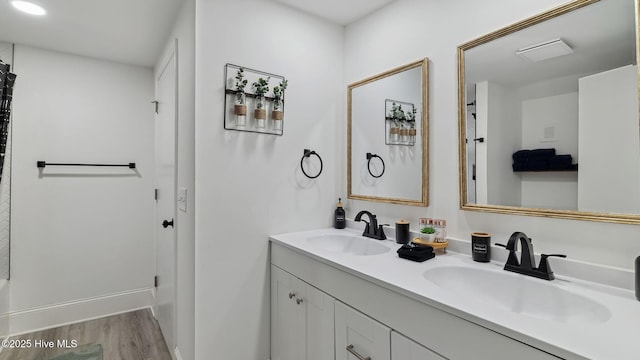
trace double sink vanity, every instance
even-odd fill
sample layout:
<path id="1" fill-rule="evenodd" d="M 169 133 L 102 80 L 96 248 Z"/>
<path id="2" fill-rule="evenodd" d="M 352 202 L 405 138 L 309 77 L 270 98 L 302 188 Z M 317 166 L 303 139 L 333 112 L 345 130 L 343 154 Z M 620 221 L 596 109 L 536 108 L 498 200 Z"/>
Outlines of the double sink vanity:
<path id="1" fill-rule="evenodd" d="M 399 258 L 395 251 L 401 246 L 393 240 L 377 240 L 363 237 L 360 230 L 349 228 L 343 230 L 325 229 L 271 236 L 272 296 L 272 360 L 297 359 L 363 359 L 378 360 L 489 359 L 637 359 L 640 353 L 640 307 L 632 291 L 558 275 L 556 280 L 548 281 L 503 270 L 504 262 L 477 263 L 467 254 L 450 251 L 426 262 L 418 263 Z M 465 242 L 453 240 L 461 249 Z"/>
<path id="2" fill-rule="evenodd" d="M 596 359 L 611 360 L 640 359 L 640 305 L 630 288 L 631 271 L 572 260 L 546 259 L 556 254 L 534 257 L 531 242 L 524 234 L 501 248 L 493 247 L 491 263 L 473 262 L 469 241 L 448 238 L 449 251 L 421 264 L 400 258 L 396 253 L 400 245 L 386 238 L 371 213 L 363 234 L 362 223 L 350 221 L 347 230 L 325 229 L 271 236 L 271 360 L 344 359 L 352 360 L 531 359 Z M 640 217 L 638 111 L 637 0 L 576 0 L 458 46 L 458 106 L 459 210 L 467 211 L 639 225 Z M 354 200 L 423 207 L 429 207 L 429 62 L 426 58 L 350 84 L 347 93 L 347 198 Z M 552 151 L 572 160 L 570 169 L 517 170 L 512 155 L 529 149 Z M 441 214 L 461 234 L 460 213 Z M 409 141 L 398 141 L 397 130 L 410 131 Z M 516 241 L 520 241 L 521 255 L 516 254 Z M 548 264 L 557 269 L 555 278 Z M 364 211 L 353 217 L 358 222 Z M 440 214 L 438 205 L 431 213 Z"/>

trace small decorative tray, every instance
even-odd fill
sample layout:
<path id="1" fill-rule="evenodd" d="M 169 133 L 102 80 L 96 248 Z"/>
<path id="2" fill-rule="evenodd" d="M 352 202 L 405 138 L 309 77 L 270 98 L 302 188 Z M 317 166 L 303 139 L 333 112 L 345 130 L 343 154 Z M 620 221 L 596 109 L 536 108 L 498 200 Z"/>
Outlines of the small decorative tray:
<path id="1" fill-rule="evenodd" d="M 442 242 L 428 242 L 424 241 L 417 237 L 413 239 L 412 243 L 418 245 L 424 245 L 431 246 L 436 254 L 441 254 L 446 253 L 446 249 L 448 245 L 448 241 Z"/>

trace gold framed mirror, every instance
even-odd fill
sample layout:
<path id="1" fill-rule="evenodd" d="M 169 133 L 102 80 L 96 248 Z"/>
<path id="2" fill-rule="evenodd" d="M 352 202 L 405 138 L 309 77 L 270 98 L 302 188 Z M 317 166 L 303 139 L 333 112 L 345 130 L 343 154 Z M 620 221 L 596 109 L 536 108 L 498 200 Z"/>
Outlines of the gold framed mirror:
<path id="1" fill-rule="evenodd" d="M 460 208 L 464 210 L 631 224 L 640 224 L 640 146 L 638 48 L 638 0 L 576 0 L 458 46 L 458 100 Z"/>
<path id="2" fill-rule="evenodd" d="M 347 198 L 361 200 L 419 206 L 428 206 L 428 59 L 426 58 L 362 80 L 348 86 L 347 165 Z"/>

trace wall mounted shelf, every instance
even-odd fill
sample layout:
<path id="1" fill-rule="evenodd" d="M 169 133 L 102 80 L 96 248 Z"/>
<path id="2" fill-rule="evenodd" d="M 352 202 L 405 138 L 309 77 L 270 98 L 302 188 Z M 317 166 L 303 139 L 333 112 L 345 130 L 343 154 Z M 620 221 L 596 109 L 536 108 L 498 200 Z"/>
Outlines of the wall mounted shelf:
<path id="1" fill-rule="evenodd" d="M 569 172 L 578 172 L 578 167 L 575 163 L 574 167 L 565 169 L 555 169 L 535 170 L 513 170 L 514 173 L 548 173 Z"/>
<path id="2" fill-rule="evenodd" d="M 280 109 L 275 109 L 277 100 L 273 92 L 273 88 L 286 82 L 285 77 L 232 64 L 225 64 L 225 96 L 224 119 L 224 129 L 229 130 L 249 132 L 282 136 L 284 124 L 284 91 L 280 100 Z M 269 78 L 268 90 L 264 97 L 264 105 L 259 109 L 257 108 L 258 96 L 252 88 L 252 84 L 260 79 L 265 79 Z M 238 101 L 237 78 L 240 72 L 246 82 L 244 90 L 244 101 Z"/>

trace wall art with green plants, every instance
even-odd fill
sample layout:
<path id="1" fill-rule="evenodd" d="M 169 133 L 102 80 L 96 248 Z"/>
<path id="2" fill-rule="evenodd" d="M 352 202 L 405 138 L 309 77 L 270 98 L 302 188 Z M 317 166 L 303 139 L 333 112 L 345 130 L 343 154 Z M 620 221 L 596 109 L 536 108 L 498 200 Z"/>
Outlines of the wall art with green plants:
<path id="1" fill-rule="evenodd" d="M 386 99 L 385 102 L 385 143 L 388 145 L 400 145 L 411 146 L 415 145 L 417 132 L 416 125 L 416 115 L 417 109 L 413 103 L 404 102 L 396 100 Z"/>
<path id="2" fill-rule="evenodd" d="M 288 84 L 287 80 L 281 76 L 241 66 L 230 64 L 225 64 L 225 100 L 224 129 L 229 130 L 243 131 L 283 136 L 285 94 Z"/>

